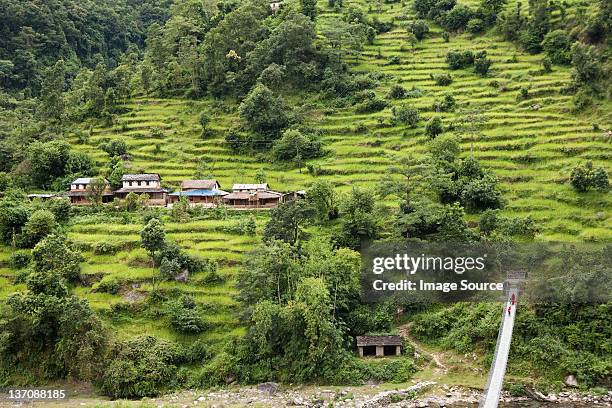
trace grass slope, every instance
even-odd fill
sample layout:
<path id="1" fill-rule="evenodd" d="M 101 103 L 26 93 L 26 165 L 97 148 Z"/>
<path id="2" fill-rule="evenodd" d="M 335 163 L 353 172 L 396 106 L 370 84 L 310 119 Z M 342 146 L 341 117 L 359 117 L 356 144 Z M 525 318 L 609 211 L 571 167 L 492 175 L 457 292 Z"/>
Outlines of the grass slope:
<path id="1" fill-rule="evenodd" d="M 258 243 L 259 238 L 226 232 L 226 228 L 239 222 L 239 218 L 196 220 L 182 223 L 166 222 L 167 239 L 175 242 L 188 253 L 218 262 L 218 272 L 225 280 L 221 283 L 212 284 L 204 282 L 202 273 L 191 276 L 187 283 L 163 282 L 158 288 L 169 294 L 183 293 L 192 295 L 205 313 L 204 318 L 211 328 L 198 336 L 183 336 L 171 330 L 167 319 L 137 312 L 111 313 L 112 308 L 143 299 L 152 289 L 152 278 L 158 274 L 157 270 L 151 267 L 148 256 L 140 246 L 140 230 L 143 226 L 136 222 L 124 224 L 121 220 L 100 224 L 98 220 L 85 215 L 76 217 L 67 228 L 69 238 L 80 245 L 85 259 L 81 266 L 83 278 L 87 285 L 75 287 L 74 293 L 88 300 L 91 306 L 101 314 L 119 337 L 143 334 L 155 335 L 173 340 L 190 342 L 199 337 L 212 345 L 223 343 L 229 339 L 244 334 L 238 319 L 239 308 L 236 299 L 235 276 L 247 253 Z M 24 284 L 12 285 L 17 272 L 9 268 L 10 249 L 2 246 L 0 253 L 0 296 L 4 298 L 13 292 L 26 289 Z M 96 283 L 109 281 L 116 280 L 122 286 L 118 294 L 101 293 L 95 290 Z M 116 254 L 100 255 L 94 253 L 94 245 L 101 242 L 112 243 L 120 249 Z M 259 216 L 256 221 L 260 227 L 265 222 L 265 216 Z"/>
<path id="2" fill-rule="evenodd" d="M 570 69 L 558 67 L 546 75 L 540 72 L 540 56 L 527 55 L 491 34 L 474 37 L 467 35 L 452 36 L 449 44 L 443 41 L 440 28 L 434 27 L 428 37 L 412 49 L 405 39 L 405 30 L 398 28 L 379 36 L 352 65 L 354 71 L 386 73 L 393 76 L 375 91 L 383 98 L 393 84 L 398 83 L 407 88 L 417 87 L 423 91 L 422 97 L 391 102 L 395 106 L 408 105 L 419 108 L 424 119 L 417 129 L 389 125 L 390 109 L 373 114 L 356 114 L 354 108 L 329 108 L 295 94 L 286 96 L 292 103 L 313 114 L 310 123 L 323 129 L 328 156 L 315 161 L 326 173 L 321 178 L 330 180 L 343 192 L 355 185 L 375 188 L 391 166 L 404 156 L 424 154 L 427 140 L 424 131 L 425 121 L 433 115 L 432 102 L 449 92 L 456 98 L 459 108 L 455 113 L 440 114 L 446 124 L 476 110 L 488 120 L 472 132 L 460 135 L 465 154 L 473 154 L 499 177 L 508 205 L 502 212 L 508 215 L 534 218 L 541 227 L 540 240 L 612 240 L 611 195 L 598 193 L 576 194 L 567 182 L 570 171 L 577 164 L 589 160 L 605 165 L 610 173 L 611 139 L 601 130 L 594 130 L 593 122 L 603 129 L 610 129 L 610 104 L 580 116 L 572 113 L 570 97 L 560 94 L 561 87 L 570 81 Z M 142 98 L 129 100 L 124 106 L 129 109 L 113 126 L 92 125 L 88 140 L 80 143 L 76 135 L 70 139 L 75 148 L 90 154 L 101 166 L 109 159 L 97 144 L 106 139 L 122 139 L 128 143 L 133 171 L 159 172 L 167 186 L 177 187 L 181 180 L 194 177 L 196 173 L 215 176 L 227 190 L 235 182 L 252 182 L 257 170 L 263 168 L 272 187 L 279 190 L 306 189 L 315 178 L 303 170 L 267 162 L 259 155 L 234 155 L 224 146 L 224 131 L 238 121 L 237 105 L 229 101 Z M 225 232 L 222 227 L 246 215 L 241 213 L 226 220 L 206 220 L 166 224 L 169 237 L 191 253 L 218 260 L 221 274 L 228 279 L 221 285 L 206 285 L 196 277 L 187 284 L 165 283 L 162 288 L 191 293 L 207 310 L 206 319 L 213 327 L 201 336 L 213 342 L 222 342 L 243 332 L 237 317 L 235 274 L 248 252 L 259 239 Z M 83 215 L 73 220 L 68 228 L 69 237 L 83 244 L 85 259 L 82 270 L 93 282 L 114 278 L 122 283 L 123 291 L 116 295 L 97 293 L 87 286 L 77 288 L 76 292 L 89 300 L 93 307 L 105 314 L 114 304 L 124 301 L 127 292 L 145 293 L 151 290 L 150 279 L 155 274 L 139 244 L 140 224 L 116 222 L 101 224 Z M 494 63 L 488 77 L 483 78 L 469 70 L 451 71 L 454 82 L 446 87 L 437 86 L 428 75 L 449 72 L 445 60 L 446 52 L 452 49 L 486 50 Z M 149 316 L 136 315 L 118 319 L 107 319 L 120 336 L 148 333 L 182 341 L 193 340 L 170 331 L 167 321 Z M 0 299 L 14 291 L 23 290 L 24 285 L 12 285 L 16 272 L 8 267 L 10 248 L 0 248 Z M 380 11 L 368 14 L 386 20 L 412 11 L 397 4 L 379 4 Z M 202 110 L 211 111 L 213 136 L 201 139 L 197 117 Z M 91 246 L 101 241 L 118 242 L 122 249 L 115 255 L 94 255 Z M 324 27 L 338 17 L 320 1 L 319 23 Z M 529 86 L 530 99 L 516 101 L 522 86 Z M 368 1 L 354 0 L 344 3 L 368 10 Z M 387 65 L 387 57 L 400 56 L 401 65 Z M 266 220 L 263 215 L 258 217 L 259 231 Z M 496 88 L 490 86 L 492 80 L 501 84 Z"/>
<path id="3" fill-rule="evenodd" d="M 542 73 L 540 63 L 542 56 L 522 53 L 514 45 L 489 34 L 474 37 L 467 34 L 452 36 L 448 44 L 441 38 L 441 28 L 433 27 L 431 33 L 413 49 L 405 40 L 406 31 L 397 27 L 390 32 L 378 36 L 373 45 L 366 47 L 361 57 L 351 63 L 354 70 L 360 72 L 381 72 L 393 76 L 375 91 L 383 98 L 395 82 L 409 89 L 415 87 L 423 91 L 422 97 L 390 102 L 395 106 L 409 105 L 421 111 L 423 120 L 416 129 L 388 125 L 390 109 L 372 114 L 356 114 L 353 108 L 327 108 L 318 103 L 305 103 L 305 109 L 313 113 L 311 122 L 322 129 L 329 156 L 315 161 L 325 172 L 321 177 L 330 180 L 343 191 L 354 185 L 373 187 L 386 176 L 387 169 L 405 155 L 419 156 L 426 150 L 425 121 L 438 114 L 446 124 L 473 114 L 485 118 L 485 122 L 462 134 L 461 139 L 465 155 L 472 154 L 499 177 L 508 204 L 504 212 L 509 215 L 533 217 L 541 227 L 540 240 L 608 240 L 612 238 L 612 219 L 606 211 L 612 203 L 611 195 L 598 193 L 577 194 L 567 183 L 572 167 L 589 159 L 610 169 L 611 138 L 604 130 L 610 128 L 610 102 L 596 110 L 579 116 L 572 112 L 571 96 L 560 94 L 561 88 L 570 81 L 570 68 L 555 66 L 552 73 Z M 103 164 L 107 157 L 96 145 L 104 139 L 119 138 L 128 141 L 135 170 L 160 173 L 167 185 L 176 186 L 184 179 L 194 177 L 198 168 L 220 180 L 223 187 L 228 188 L 233 182 L 252 182 L 257 170 L 263 168 L 272 187 L 281 190 L 306 188 L 314 178 L 304 170 L 270 163 L 261 155 L 234 155 L 224 146 L 224 131 L 238 121 L 235 104 L 229 102 L 139 98 L 125 105 L 132 111 L 119 117 L 117 123 L 112 127 L 94 126 L 87 144 L 78 146 Z M 449 71 L 444 59 L 448 50 L 486 50 L 493 63 L 491 71 L 484 79 L 470 69 Z M 411 8 L 396 4 L 384 4 L 368 14 L 386 20 L 412 14 Z M 213 137 L 201 139 L 197 116 L 202 109 L 213 113 Z M 454 95 L 459 108 L 453 113 L 435 113 L 431 105 L 446 94 Z M 319 24 L 323 28 L 339 16 L 320 4 Z M 451 72 L 454 82 L 448 86 L 437 86 L 429 75 Z M 352 1 L 345 5 L 369 9 L 366 1 Z M 389 56 L 399 56 L 402 64 L 390 66 L 387 62 Z M 529 87 L 528 99 L 517 99 L 522 87 Z M 288 99 L 300 100 L 301 95 L 290 95 Z"/>

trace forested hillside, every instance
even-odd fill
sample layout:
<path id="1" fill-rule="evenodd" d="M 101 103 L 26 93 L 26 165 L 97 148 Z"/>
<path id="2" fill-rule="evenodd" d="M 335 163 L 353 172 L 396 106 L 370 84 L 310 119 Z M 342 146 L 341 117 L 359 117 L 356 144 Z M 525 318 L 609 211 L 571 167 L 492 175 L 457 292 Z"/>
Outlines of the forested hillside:
<path id="1" fill-rule="evenodd" d="M 479 355 L 476 363 L 485 367 L 493 350 L 498 322 L 498 304 L 419 305 L 390 302 L 374 305 L 361 302 L 360 252 L 363 241 L 416 239 L 435 242 L 593 242 L 605 245 L 587 261 L 567 250 L 562 259 L 590 265 L 585 284 L 608 284 L 612 221 L 609 182 L 612 149 L 611 44 L 612 9 L 608 1 L 424 0 L 285 0 L 277 11 L 268 0 L 213 1 L 0 1 L 0 298 L 0 384 L 28 385 L 77 378 L 92 382 L 100 393 L 114 397 L 144 397 L 180 388 L 269 381 L 358 384 L 366 381 L 405 382 L 422 367 L 408 343 L 401 359 L 363 360 L 354 356 L 355 335 L 397 332 L 396 310 L 403 309 L 416 337 L 434 347 Z M 612 368 L 608 304 L 530 305 L 518 312 L 517 336 L 509 367 L 515 377 L 553 386 L 572 373 L 584 388 L 606 385 Z M 164 187 L 174 190 L 187 179 L 216 179 L 225 190 L 235 183 L 267 183 L 280 192 L 306 191 L 305 198 L 287 202 L 268 212 L 194 206 L 181 199 L 171 207 L 154 207 L 135 197 L 102 204 L 104 180 L 118 190 L 126 173 L 159 173 Z M 89 206 L 72 206 L 64 199 L 27 198 L 28 193 L 61 193 L 78 177 L 91 177 L 103 186 L 88 192 Z"/>

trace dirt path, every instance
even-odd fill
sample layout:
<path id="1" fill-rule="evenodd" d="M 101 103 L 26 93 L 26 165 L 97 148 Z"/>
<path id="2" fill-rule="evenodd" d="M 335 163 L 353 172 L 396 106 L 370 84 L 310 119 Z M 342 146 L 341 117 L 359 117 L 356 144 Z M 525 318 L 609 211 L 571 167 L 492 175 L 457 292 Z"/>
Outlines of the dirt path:
<path id="1" fill-rule="evenodd" d="M 444 357 L 444 353 L 428 350 L 425 349 L 424 346 L 413 337 L 412 337 L 410 333 L 413 322 L 409 322 L 399 327 L 399 333 L 402 337 L 410 342 L 414 346 L 415 350 L 419 355 L 423 355 L 429 358 L 436 366 L 435 370 L 437 374 L 448 374 L 448 369 L 447 365 L 442 362 L 445 358 Z"/>

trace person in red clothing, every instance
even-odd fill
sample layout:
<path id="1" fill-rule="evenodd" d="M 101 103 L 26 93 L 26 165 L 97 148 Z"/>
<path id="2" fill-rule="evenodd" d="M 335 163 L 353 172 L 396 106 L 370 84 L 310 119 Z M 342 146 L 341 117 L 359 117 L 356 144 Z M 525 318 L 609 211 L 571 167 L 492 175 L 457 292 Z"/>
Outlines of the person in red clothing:
<path id="1" fill-rule="evenodd" d="M 514 307 L 516 300 L 515 295 L 513 292 L 511 299 L 511 305 L 513 305 Z"/>
<path id="2" fill-rule="evenodd" d="M 509 306 L 508 309 L 508 315 L 512 314 L 511 313 L 511 306 Z"/>

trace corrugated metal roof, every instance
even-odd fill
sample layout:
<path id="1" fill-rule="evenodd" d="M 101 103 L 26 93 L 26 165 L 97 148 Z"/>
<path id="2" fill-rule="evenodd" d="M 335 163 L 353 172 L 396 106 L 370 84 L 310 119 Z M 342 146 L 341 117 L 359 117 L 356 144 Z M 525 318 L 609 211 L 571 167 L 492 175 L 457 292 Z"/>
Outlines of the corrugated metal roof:
<path id="1" fill-rule="evenodd" d="M 228 192 L 221 190 L 198 189 L 194 190 L 186 191 L 179 191 L 168 194 L 174 196 L 188 196 L 186 197 L 195 196 L 223 196 L 229 194 Z"/>
<path id="2" fill-rule="evenodd" d="M 232 190 L 236 191 L 243 190 L 267 190 L 268 188 L 268 184 L 266 183 L 260 183 L 256 184 L 234 184 L 233 183 Z"/>
<path id="3" fill-rule="evenodd" d="M 81 177 L 76 179 L 70 184 L 90 184 L 92 178 L 88 177 Z"/>
<path id="4" fill-rule="evenodd" d="M 156 174 L 144 173 L 142 174 L 124 174 L 122 177 L 122 181 L 158 181 L 161 179 L 159 175 L 160 174 Z"/>

